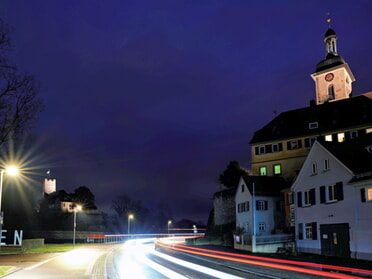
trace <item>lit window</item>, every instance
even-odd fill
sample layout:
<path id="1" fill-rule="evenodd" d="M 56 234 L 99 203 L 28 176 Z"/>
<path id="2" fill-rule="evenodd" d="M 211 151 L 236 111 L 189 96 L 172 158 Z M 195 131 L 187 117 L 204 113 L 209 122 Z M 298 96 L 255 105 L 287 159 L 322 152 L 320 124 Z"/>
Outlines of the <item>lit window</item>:
<path id="1" fill-rule="evenodd" d="M 259 175 L 262 176 L 266 176 L 267 174 L 267 167 L 260 167 L 259 170 Z"/>
<path id="2" fill-rule="evenodd" d="M 372 201 L 372 188 L 368 188 L 367 191 L 367 199 L 368 201 Z"/>
<path id="3" fill-rule="evenodd" d="M 372 128 L 367 128 L 366 131 L 367 134 L 372 132 Z"/>
<path id="4" fill-rule="evenodd" d="M 337 137 L 338 142 L 343 142 L 345 139 L 345 134 L 343 133 L 339 133 L 338 132 Z"/>
<path id="5" fill-rule="evenodd" d="M 332 140 L 332 135 L 326 135 L 325 137 L 325 141 L 331 142 Z"/>
<path id="6" fill-rule="evenodd" d="M 312 173 L 313 175 L 317 174 L 317 165 L 318 164 L 314 163 L 312 165 Z"/>
<path id="7" fill-rule="evenodd" d="M 316 223 L 306 223 L 305 226 L 305 239 L 309 240 L 313 240 L 316 239 Z"/>
<path id="8" fill-rule="evenodd" d="M 258 224 L 259 226 L 259 231 L 262 232 L 266 231 L 266 228 L 265 223 L 260 223 Z"/>
<path id="9" fill-rule="evenodd" d="M 280 175 L 281 173 L 281 166 L 282 165 L 278 164 L 273 166 L 274 174 L 275 175 Z"/>
<path id="10" fill-rule="evenodd" d="M 324 171 L 325 171 L 329 170 L 330 166 L 329 165 L 329 159 L 325 159 L 324 162 Z"/>

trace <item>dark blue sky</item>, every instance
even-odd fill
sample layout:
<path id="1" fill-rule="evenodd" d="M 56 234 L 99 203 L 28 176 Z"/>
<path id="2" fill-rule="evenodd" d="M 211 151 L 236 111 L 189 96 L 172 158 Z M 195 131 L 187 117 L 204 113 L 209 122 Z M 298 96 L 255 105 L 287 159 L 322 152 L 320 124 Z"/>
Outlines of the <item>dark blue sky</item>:
<path id="1" fill-rule="evenodd" d="M 36 76 L 43 85 L 41 95 L 46 105 L 35 130 L 38 146 L 33 153 L 44 162 L 39 171 L 42 176 L 48 168 L 57 179 L 57 188 L 71 191 L 81 185 L 87 185 L 96 196 L 98 206 L 105 210 L 113 199 L 122 193 L 143 201 L 145 207 L 163 203 L 170 205 L 176 219 L 185 218 L 206 221 L 212 205 L 211 198 L 218 189 L 218 178 L 231 160 L 237 160 L 244 167 L 249 168 L 250 162 L 249 142 L 255 130 L 259 129 L 274 117 L 273 111 L 281 112 L 305 106 L 316 94 L 311 76 L 317 63 L 325 57 L 324 34 L 327 29 L 326 12 L 331 10 L 332 26 L 338 36 L 338 50 L 349 65 L 357 80 L 354 84 L 354 95 L 372 91 L 371 67 L 372 49 L 372 4 L 370 0 L 291 1 L 205 0 L 138 0 L 134 1 L 112 0 L 70 0 L 66 1 L 34 0 L 1 0 L 0 5 L 0 17 L 15 28 L 13 35 L 14 52 L 13 58 L 19 68 Z"/>

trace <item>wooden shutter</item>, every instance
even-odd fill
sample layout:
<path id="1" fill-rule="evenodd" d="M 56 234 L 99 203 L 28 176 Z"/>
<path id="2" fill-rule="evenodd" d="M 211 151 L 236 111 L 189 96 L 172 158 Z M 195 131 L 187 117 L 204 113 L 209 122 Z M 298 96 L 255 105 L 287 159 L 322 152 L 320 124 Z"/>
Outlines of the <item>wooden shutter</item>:
<path id="1" fill-rule="evenodd" d="M 315 205 L 316 204 L 315 193 L 315 189 L 313 188 L 314 189 L 310 189 L 309 194 L 309 200 L 311 205 Z"/>
<path id="2" fill-rule="evenodd" d="M 324 203 L 326 202 L 325 195 L 325 186 L 321 186 L 320 189 L 320 203 Z"/>
<path id="3" fill-rule="evenodd" d="M 303 239 L 303 223 L 299 223 L 298 226 L 298 239 L 301 240 Z"/>
<path id="4" fill-rule="evenodd" d="M 297 203 L 298 207 L 302 207 L 302 192 L 297 192 Z"/>
<path id="5" fill-rule="evenodd" d="M 338 201 L 340 201 L 344 199 L 343 192 L 343 183 L 341 182 L 337 182 L 335 186 L 336 193 L 335 194 L 336 197 Z"/>
<path id="6" fill-rule="evenodd" d="M 360 190 L 361 194 L 361 202 L 366 202 L 365 188 L 361 188 Z"/>

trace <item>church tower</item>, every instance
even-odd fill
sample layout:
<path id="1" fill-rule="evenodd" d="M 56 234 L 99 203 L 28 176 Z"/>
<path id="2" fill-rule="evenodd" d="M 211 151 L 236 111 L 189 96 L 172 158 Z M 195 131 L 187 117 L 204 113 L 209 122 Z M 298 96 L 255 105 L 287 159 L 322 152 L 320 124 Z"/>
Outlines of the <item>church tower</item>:
<path id="1" fill-rule="evenodd" d="M 348 65 L 341 56 L 337 53 L 337 37 L 335 31 L 330 28 L 330 19 L 328 19 L 328 30 L 326 31 L 324 40 L 326 49 L 326 58 L 317 64 L 315 73 L 311 75 L 315 83 L 316 93 L 316 103 L 317 105 L 351 97 L 352 89 L 352 82 L 356 81 Z"/>
<path id="2" fill-rule="evenodd" d="M 56 179 L 50 177 L 50 170 L 48 170 L 47 173 L 48 177 L 46 178 L 44 178 L 43 187 L 42 193 L 44 197 L 44 194 L 50 194 L 54 192 L 56 192 Z"/>

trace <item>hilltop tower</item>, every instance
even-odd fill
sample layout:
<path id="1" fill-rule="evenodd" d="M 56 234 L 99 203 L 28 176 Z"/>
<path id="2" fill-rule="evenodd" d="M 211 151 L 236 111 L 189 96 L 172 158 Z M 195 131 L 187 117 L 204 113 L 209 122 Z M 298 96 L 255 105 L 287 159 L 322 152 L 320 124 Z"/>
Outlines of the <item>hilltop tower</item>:
<path id="1" fill-rule="evenodd" d="M 51 178 L 50 174 L 50 170 L 48 170 L 47 173 L 48 177 L 44 178 L 42 193 L 43 197 L 45 193 L 46 194 L 52 194 L 50 193 L 56 192 L 56 179 L 52 178 Z"/>

